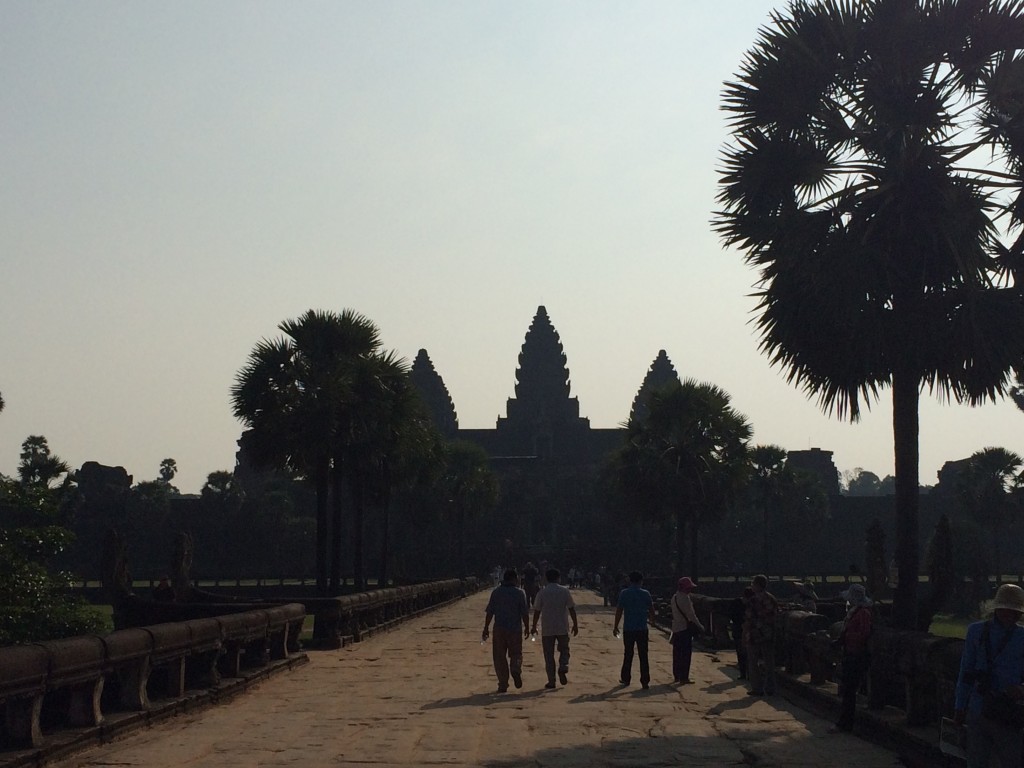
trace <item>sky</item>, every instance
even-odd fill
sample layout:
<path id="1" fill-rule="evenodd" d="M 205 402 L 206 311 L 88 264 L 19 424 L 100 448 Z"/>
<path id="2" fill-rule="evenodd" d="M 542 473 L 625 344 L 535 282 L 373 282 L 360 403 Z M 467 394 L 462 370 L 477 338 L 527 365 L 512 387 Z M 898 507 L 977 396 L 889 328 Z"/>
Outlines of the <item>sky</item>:
<path id="1" fill-rule="evenodd" d="M 579 409 L 595 428 L 620 426 L 657 352 L 664 348 L 681 376 L 719 385 L 754 426 L 754 442 L 832 451 L 840 472 L 862 467 L 882 476 L 893 473 L 890 391 L 855 425 L 827 416 L 759 352 L 752 294 L 757 274 L 711 230 L 720 154 L 729 137 L 720 96 L 776 4 L 765 0 L 728 0 L 728 14 L 721 4 L 670 1 L 392 0 L 353 2 L 7 0 L 0 7 L 0 390 L 0 474 L 15 475 L 22 440 L 43 434 L 54 452 L 75 468 L 90 460 L 125 467 L 137 482 L 157 478 L 162 459 L 175 458 L 179 490 L 197 493 L 211 471 L 232 469 L 241 425 L 231 414 L 230 388 L 257 341 L 279 336 L 278 323 L 311 309 L 359 311 L 379 326 L 385 347 L 410 360 L 424 347 L 448 387 L 463 428 L 492 428 L 513 394 L 518 353 L 537 307 L 544 304 L 563 344 Z M 921 412 L 921 483 L 931 484 L 943 463 L 993 445 L 1024 453 L 1024 415 L 1008 401 L 975 408 L 925 398 Z"/>

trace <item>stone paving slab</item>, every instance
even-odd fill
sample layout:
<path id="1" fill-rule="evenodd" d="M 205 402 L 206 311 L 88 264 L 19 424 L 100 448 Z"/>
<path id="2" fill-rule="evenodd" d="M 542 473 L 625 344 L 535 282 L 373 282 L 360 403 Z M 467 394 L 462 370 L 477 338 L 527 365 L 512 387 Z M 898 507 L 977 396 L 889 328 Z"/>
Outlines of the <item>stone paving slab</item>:
<path id="1" fill-rule="evenodd" d="M 848 766 L 852 768 L 890 768 L 901 764 L 896 754 L 847 734 L 826 734 L 830 723 L 778 697 L 748 698 L 745 687 L 735 679 L 734 653 L 694 653 L 693 685 L 671 685 L 671 649 L 664 634 L 652 630 L 650 690 L 617 684 L 622 644 L 611 637 L 612 613 L 593 592 L 576 590 L 581 634 L 572 640 L 569 684 L 552 691 L 542 688 L 545 681 L 540 643 L 525 642 L 524 688 L 498 695 L 488 645 L 479 643 L 487 592 L 480 593 L 359 643 L 339 650 L 310 652 L 310 662 L 263 683 L 224 705 L 177 717 L 53 764 L 62 768 L 138 767 L 143 768 L 271 768 L 294 766 L 303 768 L 440 766 L 500 768 L 570 768 L 690 766 Z"/>

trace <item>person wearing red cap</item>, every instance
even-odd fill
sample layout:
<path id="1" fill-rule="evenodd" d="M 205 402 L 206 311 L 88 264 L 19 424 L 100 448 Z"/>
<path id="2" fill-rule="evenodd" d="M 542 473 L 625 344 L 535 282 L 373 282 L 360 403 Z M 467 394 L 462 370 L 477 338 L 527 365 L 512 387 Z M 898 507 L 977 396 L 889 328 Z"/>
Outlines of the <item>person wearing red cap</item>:
<path id="1" fill-rule="evenodd" d="M 671 641 L 673 651 L 672 656 L 673 677 L 676 684 L 688 684 L 692 682 L 689 676 L 692 657 L 692 638 L 697 633 L 704 633 L 704 627 L 695 614 L 690 594 L 698 586 L 688 577 L 681 577 L 677 584 L 677 590 L 671 601 L 673 619 Z"/>

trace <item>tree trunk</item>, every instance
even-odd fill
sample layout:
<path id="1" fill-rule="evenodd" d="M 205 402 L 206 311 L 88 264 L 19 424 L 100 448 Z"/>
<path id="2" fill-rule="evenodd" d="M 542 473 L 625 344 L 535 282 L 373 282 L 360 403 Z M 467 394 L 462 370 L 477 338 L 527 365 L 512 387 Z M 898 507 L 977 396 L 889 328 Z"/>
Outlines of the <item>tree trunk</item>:
<path id="1" fill-rule="evenodd" d="M 358 478 L 354 478 L 352 484 L 353 510 L 353 536 L 352 540 L 353 570 L 354 582 L 356 591 L 365 591 L 366 587 L 363 559 L 364 502 L 362 485 Z"/>
<path id="2" fill-rule="evenodd" d="M 894 627 L 901 629 L 918 629 L 917 597 L 919 576 L 919 382 L 917 375 L 902 368 L 893 372 L 893 422 L 894 444 L 896 537 L 895 553 L 899 576 L 894 598 L 892 618 Z"/>
<path id="3" fill-rule="evenodd" d="M 378 582 L 378 588 L 387 588 L 388 578 L 388 570 L 390 519 L 390 503 L 389 494 L 385 494 L 381 509 L 382 519 L 382 538 L 380 558 L 380 566 Z"/>
<path id="4" fill-rule="evenodd" d="M 695 515 L 690 518 L 690 556 L 689 575 L 696 581 L 699 577 L 699 568 L 698 559 L 699 555 L 698 536 L 699 525 L 697 516 Z"/>
<path id="5" fill-rule="evenodd" d="M 317 527 L 316 532 L 316 585 L 318 595 L 325 597 L 328 593 L 328 573 L 329 551 L 328 545 L 329 539 L 328 535 L 329 518 L 328 514 L 329 476 L 327 461 L 318 465 L 315 471 L 316 510 Z"/>
<path id="6" fill-rule="evenodd" d="M 992 531 L 993 539 L 993 547 L 995 570 L 995 581 L 997 588 L 1002 582 L 1001 536 L 1002 536 L 999 511 L 997 511 L 993 519 L 993 527 Z"/>
<path id="7" fill-rule="evenodd" d="M 763 507 L 762 508 L 763 522 L 762 535 L 763 557 L 762 572 L 767 575 L 772 574 L 771 549 L 770 542 L 771 540 L 769 504 L 766 493 L 762 498 Z"/>
<path id="8" fill-rule="evenodd" d="M 462 504 L 458 502 L 457 511 L 457 526 L 458 530 L 457 545 L 458 550 L 457 555 L 458 576 L 464 576 L 466 571 L 465 562 L 465 513 Z"/>
<path id="9" fill-rule="evenodd" d="M 342 464 L 336 460 L 331 475 L 332 526 L 331 537 L 330 582 L 330 594 L 339 595 L 343 592 L 342 575 L 342 564 L 343 500 L 344 502 Z"/>
<path id="10" fill-rule="evenodd" d="M 675 564 L 677 573 L 681 575 L 684 571 L 685 565 L 686 537 L 686 515 L 683 507 L 679 506 L 676 511 L 675 520 Z"/>

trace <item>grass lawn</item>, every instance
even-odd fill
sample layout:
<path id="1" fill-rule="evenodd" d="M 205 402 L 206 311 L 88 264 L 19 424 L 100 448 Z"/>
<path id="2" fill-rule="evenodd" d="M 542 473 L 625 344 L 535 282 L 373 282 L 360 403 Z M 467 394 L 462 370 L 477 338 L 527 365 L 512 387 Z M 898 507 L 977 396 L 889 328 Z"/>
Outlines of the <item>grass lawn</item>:
<path id="1" fill-rule="evenodd" d="M 948 614 L 940 614 L 935 615 L 929 630 L 933 635 L 943 637 L 958 638 L 963 639 L 966 634 L 967 627 L 974 620 Z"/>

